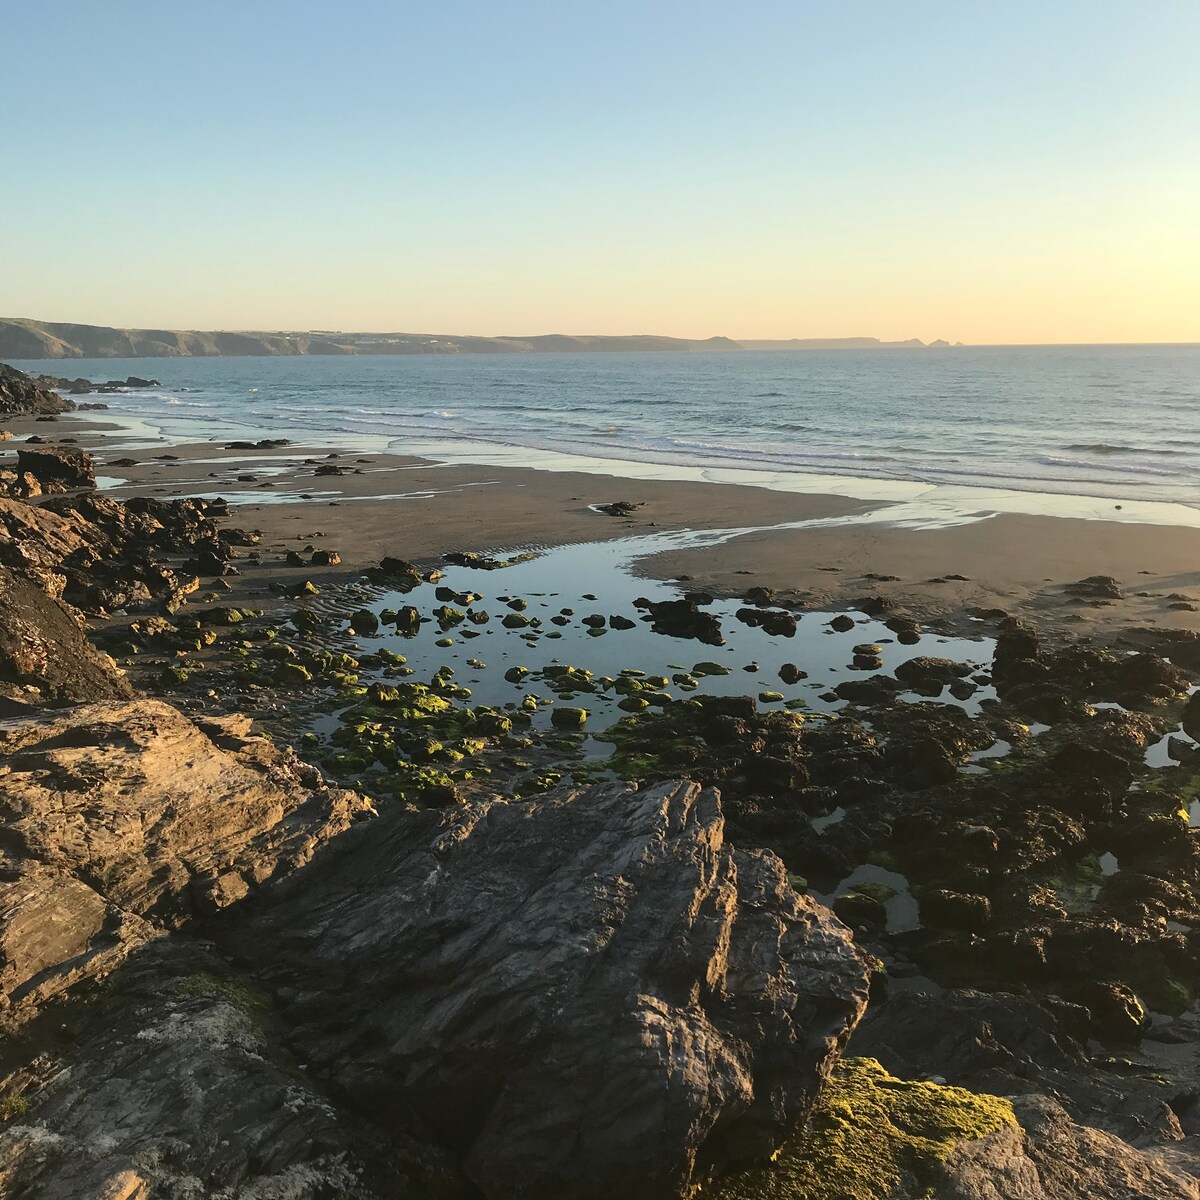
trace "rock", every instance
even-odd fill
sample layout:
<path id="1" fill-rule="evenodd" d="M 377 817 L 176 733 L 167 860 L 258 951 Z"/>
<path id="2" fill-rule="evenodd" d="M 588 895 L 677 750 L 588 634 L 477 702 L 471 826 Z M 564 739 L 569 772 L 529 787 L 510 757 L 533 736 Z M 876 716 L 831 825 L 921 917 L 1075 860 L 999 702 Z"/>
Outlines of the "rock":
<path id="1" fill-rule="evenodd" d="M 944 889 L 937 889 L 922 895 L 920 903 L 920 912 L 923 921 L 931 925 L 979 933 L 986 928 L 991 920 L 991 904 L 987 896 L 960 893 Z"/>
<path id="2" fill-rule="evenodd" d="M 0 729 L 0 748 L 6 768 L 0 793 L 0 819 L 26 858 L 88 881 L 101 881 L 104 900 L 140 917 L 176 925 L 195 913 L 219 910 L 269 879 L 307 862 L 317 847 L 370 810 L 369 803 L 353 793 L 327 788 L 315 770 L 260 738 L 241 739 L 237 752 L 220 749 L 194 724 L 171 706 L 153 699 L 91 704 L 13 722 Z"/>
<path id="3" fill-rule="evenodd" d="M 918 656 L 898 665 L 894 673 L 896 678 L 916 690 L 931 689 L 935 695 L 947 684 L 952 683 L 969 674 L 972 668 L 967 664 L 959 663 L 952 660 L 927 656 Z"/>
<path id="4" fill-rule="evenodd" d="M 71 488 L 94 487 L 96 482 L 94 466 L 90 455 L 72 448 L 46 446 L 34 448 L 26 447 L 18 450 L 17 471 L 29 474 L 40 483 L 44 491 L 64 491 Z"/>
<path id="5" fill-rule="evenodd" d="M 595 506 L 596 510 L 607 515 L 625 517 L 632 515 L 638 509 L 644 507 L 644 502 L 617 501 Z"/>
<path id="6" fill-rule="evenodd" d="M 797 616 L 784 610 L 768 610 L 747 607 L 737 610 L 736 615 L 737 619 L 744 624 L 762 629 L 769 635 L 775 636 L 794 637 L 797 627 Z"/>
<path id="7" fill-rule="evenodd" d="M 19 1076 L 22 1112 L 0 1132 L 0 1191 L 10 1196 L 119 1200 L 181 1200 L 186 1196 L 319 1200 L 352 1196 L 365 1200 L 465 1200 L 467 1190 L 439 1156 L 399 1133 L 383 1148 L 360 1119 L 335 1112 L 328 1097 L 309 1079 L 284 1047 L 264 997 L 204 943 L 162 937 L 136 950 L 110 977 L 110 988 L 80 1012 L 69 1013 L 69 1031 L 50 1052 L 34 1059 Z"/>
<path id="8" fill-rule="evenodd" d="M 1167 1152 L 1139 1150 L 1111 1134 L 1076 1124 L 1061 1105 L 1046 1096 L 1001 1097 L 975 1093 L 935 1081 L 899 1079 L 870 1057 L 844 1060 L 835 1071 L 827 1105 L 809 1127 L 784 1147 L 773 1166 L 729 1179 L 712 1191 L 717 1200 L 761 1200 L 765 1196 L 802 1200 L 1032 1200 L 1196 1200 L 1200 1193 L 1195 1177 L 1171 1166 Z"/>
<path id="9" fill-rule="evenodd" d="M 1118 582 L 1110 576 L 1093 576 L 1068 585 L 1064 589 L 1066 594 L 1076 597 L 1090 599 L 1106 599 L 1119 600 L 1123 598 Z"/>
<path id="10" fill-rule="evenodd" d="M 586 709 L 575 707 L 555 707 L 551 713 L 551 723 L 555 728 L 570 729 L 580 729 L 584 726 L 588 714 Z"/>
<path id="11" fill-rule="evenodd" d="M 340 554 L 336 551 L 324 549 L 319 549 L 313 552 L 310 561 L 310 565 L 317 566 L 333 566 L 338 565 L 342 562 Z"/>
<path id="12" fill-rule="evenodd" d="M 90 700 L 127 698 L 133 691 L 111 658 L 90 646 L 73 612 L 59 600 L 52 598 L 30 577 L 0 566 L 0 714 L 6 707 L 15 712 L 27 706 L 74 704 Z"/>
<path id="13" fill-rule="evenodd" d="M 854 619 L 845 614 L 841 614 L 828 621 L 828 626 L 836 632 L 846 632 L 852 630 L 855 624 Z"/>
<path id="14" fill-rule="evenodd" d="M 72 411 L 76 406 L 73 402 L 40 385 L 23 372 L 0 362 L 0 413 L 15 415 L 32 414 L 55 414 Z"/>
<path id="15" fill-rule="evenodd" d="M 843 927 L 811 899 L 794 893 L 776 856 L 726 847 L 719 797 L 692 784 L 672 783 L 643 791 L 617 786 L 549 793 L 534 800 L 469 803 L 443 813 L 395 814 L 346 852 L 313 863 L 302 886 L 276 888 L 271 906 L 242 914 L 233 939 L 282 1003 L 281 1015 L 316 1072 L 380 1120 L 411 1105 L 486 1196 L 652 1197 L 679 1196 L 714 1169 L 770 1156 L 787 1132 L 803 1122 L 866 1000 L 868 971 Z"/>
<path id="16" fill-rule="evenodd" d="M 1182 710 L 1182 726 L 1185 733 L 1195 740 L 1200 741 L 1200 691 L 1192 694 Z"/>
<path id="17" fill-rule="evenodd" d="M 646 601 L 645 606 L 651 618 L 652 627 L 656 632 L 669 636 L 697 640 L 710 645 L 723 645 L 725 641 L 719 621 L 713 614 L 702 611 L 694 601 L 680 599 L 660 602 Z"/>
<path id="18" fill-rule="evenodd" d="M 350 625 L 358 635 L 372 636 L 378 633 L 380 626 L 379 617 L 369 609 L 360 609 L 351 614 L 349 619 Z"/>

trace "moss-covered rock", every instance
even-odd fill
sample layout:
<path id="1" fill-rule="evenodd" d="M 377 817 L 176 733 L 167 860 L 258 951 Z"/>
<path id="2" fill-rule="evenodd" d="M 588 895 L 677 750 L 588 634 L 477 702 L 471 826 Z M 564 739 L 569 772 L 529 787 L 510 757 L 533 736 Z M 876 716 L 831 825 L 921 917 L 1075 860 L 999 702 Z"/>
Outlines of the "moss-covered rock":
<path id="1" fill-rule="evenodd" d="M 908 1081 L 891 1076 L 875 1059 L 844 1059 L 835 1070 L 824 1101 L 805 1131 L 782 1148 L 773 1163 L 706 1189 L 704 1194 L 726 1200 L 881 1200 L 892 1195 L 929 1196 L 939 1167 L 960 1143 L 979 1139 L 1017 1123 L 1011 1104 L 1002 1098 L 928 1082 Z"/>

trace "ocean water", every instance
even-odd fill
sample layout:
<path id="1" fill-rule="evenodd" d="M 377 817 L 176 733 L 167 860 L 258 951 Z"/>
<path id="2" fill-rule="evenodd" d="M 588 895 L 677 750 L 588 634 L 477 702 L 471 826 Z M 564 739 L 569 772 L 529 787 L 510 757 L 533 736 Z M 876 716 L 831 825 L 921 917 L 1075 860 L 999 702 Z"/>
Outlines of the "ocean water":
<path id="1" fill-rule="evenodd" d="M 93 360 L 18 363 L 25 370 L 102 379 L 139 375 L 161 379 L 162 387 L 100 398 L 175 438 L 226 439 L 270 436 L 366 444 L 419 454 L 457 445 L 481 461 L 519 461 L 522 455 L 569 455 L 721 472 L 727 470 L 1017 491 L 1200 506 L 1200 346 L 1177 347 L 1007 347 L 920 351 L 835 351 Z"/>

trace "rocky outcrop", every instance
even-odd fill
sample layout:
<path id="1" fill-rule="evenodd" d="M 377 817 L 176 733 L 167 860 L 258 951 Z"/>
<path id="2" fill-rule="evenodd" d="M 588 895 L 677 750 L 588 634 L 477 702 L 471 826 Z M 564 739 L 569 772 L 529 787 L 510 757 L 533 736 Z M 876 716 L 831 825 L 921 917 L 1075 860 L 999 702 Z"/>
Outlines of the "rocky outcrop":
<path id="1" fill-rule="evenodd" d="M 230 730 L 214 724 L 207 733 L 169 705 L 149 699 L 122 703 L 98 703 L 12 723 L 0 731 L 0 814 L 10 846 L 18 846 L 22 856 L 86 881 L 121 910 L 174 927 L 195 914 L 210 913 L 240 899 L 263 883 L 307 862 L 316 848 L 371 809 L 356 793 L 326 788 L 315 770 L 261 738 L 241 736 L 250 722 Z"/>
<path id="2" fill-rule="evenodd" d="M 123 503 L 92 493 L 56 496 L 36 507 L 0 496 L 0 563 L 29 569 L 46 581 L 57 575 L 56 593 L 89 614 L 101 616 L 115 609 L 157 607 L 174 613 L 199 586 L 199 570 L 216 575 L 226 570 L 235 546 L 253 545 L 258 536 L 235 529 L 221 528 L 214 519 L 227 511 L 221 502 L 200 500 L 162 501 L 139 497 Z"/>
<path id="3" fill-rule="evenodd" d="M 211 946 L 163 937 L 136 950 L 87 1006 L 61 1008 L 54 1014 L 67 1035 L 11 1082 L 6 1100 L 11 1119 L 0 1131 L 0 1191 L 6 1196 L 60 1200 L 193 1200 L 200 1196 L 248 1200 L 320 1200 L 352 1196 L 360 1200 L 451 1200 L 468 1194 L 455 1171 L 433 1152 L 401 1133 L 384 1145 L 358 1120 L 340 1115 L 278 1042 L 278 1027 L 262 995 L 232 972 Z"/>
<path id="4" fill-rule="evenodd" d="M 18 451 L 17 474 L 27 474 L 37 481 L 44 493 L 60 492 L 75 488 L 94 487 L 97 481 L 91 456 L 75 448 L 59 446 L 25 446 Z"/>
<path id="5" fill-rule="evenodd" d="M 529 801 L 493 801 L 378 823 L 311 867 L 295 887 L 278 888 L 268 911 L 251 910 L 236 930 L 232 942 L 277 995 L 294 1045 L 302 1046 L 316 1077 L 375 1117 L 414 1109 L 487 1197 L 670 1197 L 734 1162 L 766 1158 L 807 1114 L 866 1003 L 867 971 L 846 930 L 826 909 L 791 889 L 780 861 L 770 852 L 742 852 L 725 845 L 719 797 L 695 784 L 672 783 L 643 791 L 625 785 L 551 794 Z"/>
<path id="6" fill-rule="evenodd" d="M 280 1045 L 265 1000 L 210 947 L 171 930 L 228 905 L 307 861 L 317 847 L 371 810 L 356 794 L 326 787 L 313 769 L 249 733 L 246 719 L 198 727 L 162 702 L 96 704 L 8 723 L 0 731 L 0 820 L 6 832 L 0 866 L 0 1024 L 6 1044 L 0 1079 L 0 1193 L 33 1197 L 115 1196 L 180 1200 L 197 1195 L 284 1196 L 310 1200 L 336 1195 L 419 1197 L 462 1194 L 454 1171 L 399 1131 L 384 1145 L 335 1112 Z"/>
<path id="7" fill-rule="evenodd" d="M 93 700 L 130 697 L 132 689 L 111 658 L 95 649 L 88 641 L 72 610 L 49 594 L 29 575 L 0 566 L 0 715 L 11 715 L 29 707 L 70 704 Z"/>
<path id="8" fill-rule="evenodd" d="M 0 363 L 0 414 L 13 415 L 51 415 L 71 411 L 76 407 L 73 402 L 40 385 L 24 373 L 4 363 Z"/>

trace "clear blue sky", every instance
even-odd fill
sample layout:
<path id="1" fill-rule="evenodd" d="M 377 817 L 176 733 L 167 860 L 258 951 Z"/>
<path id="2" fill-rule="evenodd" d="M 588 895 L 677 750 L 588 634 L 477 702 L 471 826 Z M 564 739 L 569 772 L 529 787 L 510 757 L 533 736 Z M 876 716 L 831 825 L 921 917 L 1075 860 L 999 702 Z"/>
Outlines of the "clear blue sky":
<path id="1" fill-rule="evenodd" d="M 0 195 L 0 315 L 167 327 L 380 329 L 487 333 L 656 332 L 685 335 L 945 337 L 967 341 L 1200 340 L 1200 4 L 1195 0 L 950 0 L 708 3 L 408 3 L 247 0 L 0 0 L 6 180 Z"/>

